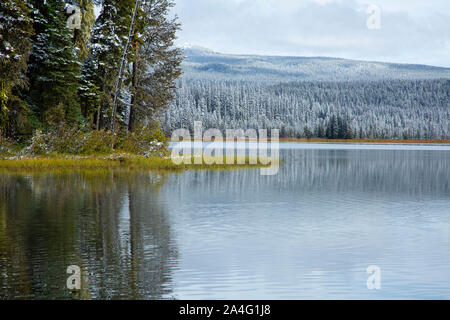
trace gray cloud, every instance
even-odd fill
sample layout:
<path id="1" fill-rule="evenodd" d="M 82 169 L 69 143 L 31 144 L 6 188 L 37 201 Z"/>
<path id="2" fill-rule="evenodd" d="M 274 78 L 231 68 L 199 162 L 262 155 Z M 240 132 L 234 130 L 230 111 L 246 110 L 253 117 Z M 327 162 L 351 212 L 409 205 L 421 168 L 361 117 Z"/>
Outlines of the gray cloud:
<path id="1" fill-rule="evenodd" d="M 178 44 L 190 43 L 207 47 L 220 52 L 276 55 L 329 56 L 356 59 L 427 64 L 450 67 L 450 2 L 438 0 L 431 1 L 405 0 L 395 1 L 395 6 L 392 1 L 382 0 L 365 2 L 359 0 L 203 0 L 177 0 L 174 11 L 180 18 L 183 28 L 179 35 Z M 381 23 L 381 30 L 369 30 L 365 24 L 369 15 L 365 12 L 370 3 L 380 6 L 382 10 Z"/>

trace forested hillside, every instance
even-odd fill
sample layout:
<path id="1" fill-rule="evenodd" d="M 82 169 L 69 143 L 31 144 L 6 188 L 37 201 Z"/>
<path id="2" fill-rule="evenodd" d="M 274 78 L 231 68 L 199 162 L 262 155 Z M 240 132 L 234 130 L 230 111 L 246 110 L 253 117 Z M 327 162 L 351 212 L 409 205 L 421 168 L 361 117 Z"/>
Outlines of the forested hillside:
<path id="1" fill-rule="evenodd" d="M 0 4 L 0 136 L 6 140 L 26 142 L 37 132 L 58 136 L 70 131 L 74 139 L 84 133 L 99 131 L 107 132 L 116 127 L 115 133 L 132 134 L 138 128 L 151 124 L 169 104 L 175 88 L 175 81 L 181 73 L 180 64 L 183 56 L 181 51 L 173 46 L 176 32 L 180 26 L 176 19 L 169 18 L 169 11 L 174 3 L 170 0 L 94 0 L 65 1 L 61 0 L 2 0 Z M 99 9 L 99 16 L 94 15 L 95 4 Z M 121 66 L 123 71 L 119 77 Z"/>
<path id="2" fill-rule="evenodd" d="M 423 79 L 450 78 L 450 69 L 423 65 L 400 64 L 350 60 L 337 58 L 319 57 L 294 57 L 272 56 L 240 55 L 223 54 L 214 52 L 208 49 L 196 46 L 184 46 L 185 59 L 183 63 L 184 79 L 217 80 L 252 80 L 258 82 L 263 82 L 310 81 L 347 81 L 401 79 L 407 80 L 416 79 Z"/>
<path id="3" fill-rule="evenodd" d="M 174 104 L 164 115 L 164 129 L 168 132 L 181 127 L 192 128 L 193 121 L 202 120 L 204 128 L 220 128 L 224 133 L 226 128 L 279 128 L 281 137 L 304 138 L 314 137 L 335 139 L 366 138 L 391 139 L 448 139 L 450 135 L 450 80 L 400 80 L 333 82 L 296 82 L 273 84 L 268 85 L 253 81 L 240 81 L 185 80 L 181 82 Z"/>
<path id="4" fill-rule="evenodd" d="M 278 128 L 282 137 L 314 137 L 335 139 L 366 138 L 391 139 L 448 139 L 450 135 L 450 69 L 424 66 L 351 61 L 341 59 L 239 56 L 218 54 L 200 49 L 186 49 L 187 58 L 183 64 L 184 75 L 171 108 L 165 112 L 163 123 L 166 133 L 181 127 L 192 128 L 193 122 L 202 120 L 204 128 L 218 128 L 222 130 L 229 128 Z"/>

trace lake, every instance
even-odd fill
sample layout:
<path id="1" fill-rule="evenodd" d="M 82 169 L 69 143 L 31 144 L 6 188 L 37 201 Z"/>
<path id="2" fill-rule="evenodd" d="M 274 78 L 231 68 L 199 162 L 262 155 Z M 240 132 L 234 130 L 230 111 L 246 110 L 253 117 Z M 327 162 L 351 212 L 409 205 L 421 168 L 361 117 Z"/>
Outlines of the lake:
<path id="1" fill-rule="evenodd" d="M 259 169 L 220 171 L 191 171 L 172 173 L 112 171 L 91 171 L 26 174 L 0 172 L 0 298 L 90 299 L 396 299 L 401 298 L 450 299 L 450 146 L 416 145 L 375 145 L 282 143 L 280 153 L 282 165 L 277 176 L 261 176 Z M 78 265 L 82 270 L 80 291 L 72 294 L 66 287 L 69 265 Z M 368 266 L 378 266 L 380 289 L 368 290 Z"/>

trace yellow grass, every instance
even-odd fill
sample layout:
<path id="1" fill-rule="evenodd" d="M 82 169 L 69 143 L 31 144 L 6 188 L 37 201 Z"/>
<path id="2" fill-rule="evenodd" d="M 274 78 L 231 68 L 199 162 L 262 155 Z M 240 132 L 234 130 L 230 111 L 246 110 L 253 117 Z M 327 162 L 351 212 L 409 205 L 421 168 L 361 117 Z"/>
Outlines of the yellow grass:
<path id="1" fill-rule="evenodd" d="M 265 167 L 262 163 L 261 159 L 239 158 L 235 157 L 234 164 L 226 164 L 225 156 L 222 160 L 223 164 L 206 164 L 211 162 L 221 160 L 217 158 L 202 158 L 201 164 L 194 164 L 193 156 L 189 164 L 183 163 L 179 165 L 175 164 L 171 158 L 153 157 L 148 158 L 129 155 L 117 157 L 81 157 L 77 158 L 73 157 L 44 157 L 18 158 L 0 159 L 0 170 L 15 171 L 41 171 L 65 169 L 72 170 L 88 170 L 111 169 L 144 169 L 164 171 L 180 171 L 190 169 L 198 170 L 205 169 L 226 169 L 252 168 Z M 238 160 L 241 160 L 242 164 L 238 164 Z M 256 159 L 256 164 L 253 163 Z"/>

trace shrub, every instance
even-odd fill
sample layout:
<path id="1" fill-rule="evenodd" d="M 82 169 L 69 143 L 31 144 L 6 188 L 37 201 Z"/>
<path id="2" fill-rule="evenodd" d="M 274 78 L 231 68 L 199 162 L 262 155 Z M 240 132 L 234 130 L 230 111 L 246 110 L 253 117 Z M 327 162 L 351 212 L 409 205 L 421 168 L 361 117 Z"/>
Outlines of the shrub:
<path id="1" fill-rule="evenodd" d="M 117 149 L 121 151 L 130 153 L 137 154 L 148 157 L 158 155 L 165 155 L 167 148 L 167 140 L 163 133 L 159 126 L 148 127 L 150 126 L 139 126 L 133 133 L 125 132 L 121 132 L 118 140 Z"/>
<path id="2" fill-rule="evenodd" d="M 118 151 L 150 157 L 150 156 L 165 155 L 167 152 L 167 141 L 158 124 L 152 127 L 144 126 L 138 127 L 134 133 L 123 131 L 117 135 L 113 135 L 111 132 L 103 130 L 97 131 L 88 131 L 82 128 L 70 127 L 66 125 L 61 125 L 56 129 L 44 133 L 40 130 L 36 130 L 33 135 L 28 146 L 23 151 L 23 153 L 35 155 L 44 155 L 52 153 L 65 154 L 90 155 L 99 154 L 109 154 Z"/>
<path id="3" fill-rule="evenodd" d="M 3 138 L 0 134 L 0 157 L 3 156 L 9 156 L 13 154 L 12 147 L 13 149 L 13 146 L 11 142 L 5 138 Z"/>
<path id="4" fill-rule="evenodd" d="M 113 152 L 113 147 L 115 144 L 117 139 L 111 132 L 103 130 L 98 131 L 94 130 L 80 136 L 78 139 L 80 146 L 79 150 L 75 153 L 79 154 L 83 154 L 87 155 L 94 154 L 107 154 Z"/>
<path id="5" fill-rule="evenodd" d="M 48 153 L 49 153 L 49 147 L 46 134 L 43 133 L 42 130 L 39 129 L 34 132 L 29 145 L 23 149 L 24 153 L 29 153 L 35 155 L 44 155 Z"/>

